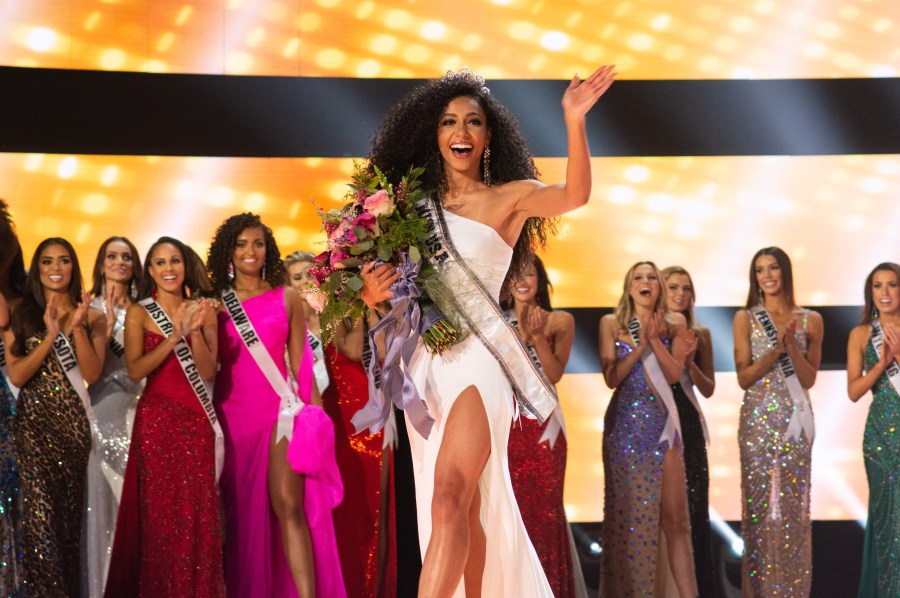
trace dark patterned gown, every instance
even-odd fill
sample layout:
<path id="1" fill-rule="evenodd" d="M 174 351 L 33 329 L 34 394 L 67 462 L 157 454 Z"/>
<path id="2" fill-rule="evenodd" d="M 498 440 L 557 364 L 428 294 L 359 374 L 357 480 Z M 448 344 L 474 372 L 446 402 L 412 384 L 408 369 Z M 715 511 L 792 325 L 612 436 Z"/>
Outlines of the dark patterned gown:
<path id="1" fill-rule="evenodd" d="M 19 473 L 16 458 L 13 430 L 16 399 L 9 387 L 7 378 L 0 374 L 0 596 L 17 596 L 23 580 L 22 557 L 22 500 Z M 0 354 L 5 350 L 0 341 Z"/>
<path id="2" fill-rule="evenodd" d="M 87 461 L 92 446 L 89 423 L 81 398 L 71 385 L 55 355 L 52 351 L 36 373 L 20 391 L 15 418 L 16 431 L 15 439 L 24 505 L 23 530 L 23 548 L 26 590 L 28 595 L 42 598 L 78 596 L 80 592 L 80 545 Z M 25 344 L 30 353 L 40 342 L 40 338 L 31 338 Z"/>

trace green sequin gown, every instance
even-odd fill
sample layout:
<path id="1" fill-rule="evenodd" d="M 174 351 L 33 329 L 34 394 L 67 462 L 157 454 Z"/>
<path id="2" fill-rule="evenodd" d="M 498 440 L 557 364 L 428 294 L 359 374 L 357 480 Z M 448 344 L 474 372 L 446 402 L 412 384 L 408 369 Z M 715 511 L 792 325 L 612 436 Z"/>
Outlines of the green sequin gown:
<path id="1" fill-rule="evenodd" d="M 863 452 L 869 488 L 869 504 L 868 521 L 865 533 L 862 569 L 859 593 L 860 598 L 895 598 L 900 596 L 900 436 L 897 429 L 900 425 L 900 395 L 890 382 L 886 375 L 881 375 L 872 387 L 873 400 L 870 407 L 863 438 Z M 867 371 L 877 363 L 878 356 L 870 342 L 865 350 L 865 366 Z"/>

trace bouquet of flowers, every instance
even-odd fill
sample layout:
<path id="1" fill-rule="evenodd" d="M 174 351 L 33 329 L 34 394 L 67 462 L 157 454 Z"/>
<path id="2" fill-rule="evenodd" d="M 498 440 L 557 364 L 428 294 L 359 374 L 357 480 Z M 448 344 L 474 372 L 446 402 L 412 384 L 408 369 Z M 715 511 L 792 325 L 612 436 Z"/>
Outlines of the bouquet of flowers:
<path id="1" fill-rule="evenodd" d="M 417 301 L 420 315 L 414 324 L 431 352 L 439 354 L 462 338 L 460 326 L 451 322 L 436 305 L 425 289 L 438 288 L 436 272 L 426 260 L 429 256 L 426 248 L 427 222 L 416 214 L 415 204 L 427 197 L 430 192 L 421 188 L 420 178 L 425 168 L 411 167 L 395 188 L 376 166 L 371 175 L 363 164 L 356 163 L 345 205 L 339 210 L 319 211 L 327 237 L 326 250 L 316 257 L 309 273 L 311 278 L 308 301 L 320 314 L 324 343 L 333 338 L 335 327 L 342 319 L 365 316 L 367 308 L 360 295 L 364 283 L 358 269 L 370 261 L 395 263 L 402 278 L 395 283 L 395 297 L 391 303 Z"/>

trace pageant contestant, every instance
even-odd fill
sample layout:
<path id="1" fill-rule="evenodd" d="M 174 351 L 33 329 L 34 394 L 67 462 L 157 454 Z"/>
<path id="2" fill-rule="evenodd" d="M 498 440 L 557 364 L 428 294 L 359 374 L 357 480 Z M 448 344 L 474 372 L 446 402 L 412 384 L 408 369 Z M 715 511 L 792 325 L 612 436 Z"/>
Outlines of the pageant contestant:
<path id="1" fill-rule="evenodd" d="M 740 414 L 738 435 L 742 473 L 742 533 L 744 544 L 742 567 L 742 596 L 809 596 L 812 572 L 810 512 L 809 508 L 811 455 L 814 432 L 813 416 L 807 390 L 814 384 L 820 363 L 824 321 L 818 313 L 796 306 L 794 295 L 791 262 L 785 252 L 776 246 L 759 250 L 751 262 L 749 276 L 750 285 L 746 308 L 735 313 L 733 329 L 735 363 L 739 385 L 745 392 Z"/>
<path id="2" fill-rule="evenodd" d="M 301 294 L 307 309 L 307 330 L 316 358 L 316 379 L 322 392 L 323 406 L 335 426 L 335 449 L 337 464 L 342 478 L 349 489 L 334 512 L 334 524 L 345 585 L 349 596 L 390 596 L 396 593 L 395 545 L 388 516 L 393 494 L 388 488 L 390 468 L 390 450 L 383 450 L 384 433 L 371 434 L 368 430 L 354 436 L 351 417 L 364 406 L 368 398 L 368 382 L 363 362 L 365 328 L 361 319 L 346 321 L 335 329 L 334 340 L 322 349 L 319 312 L 307 303 L 311 295 L 305 290 L 308 269 L 312 264 L 314 256 L 309 252 L 297 251 L 284 258 L 289 286 Z"/>
<path id="3" fill-rule="evenodd" d="M 715 372 L 711 334 L 707 327 L 697 322 L 694 316 L 695 289 L 690 274 L 681 266 L 670 266 L 661 271 L 666 291 L 667 311 L 684 315 L 687 328 L 693 331 L 696 342 L 687 347 L 684 368 L 679 381 L 671 386 L 679 416 L 681 426 L 693 550 L 695 572 L 699 595 L 705 598 L 717 596 L 721 593 L 717 583 L 712 557 L 708 503 L 709 475 L 707 455 L 708 432 L 699 402 L 694 391 L 695 386 L 705 398 L 711 397 L 715 389 Z"/>
<path id="4" fill-rule="evenodd" d="M 19 596 L 23 580 L 22 557 L 22 500 L 14 440 L 14 417 L 18 388 L 10 384 L 6 363 L 6 349 L 12 342 L 10 315 L 20 302 L 25 292 L 26 274 L 22 252 L 12 219 L 6 203 L 0 199 L 0 257 L 0 504 L 4 505 L 0 513 L 0 594 L 7 596 Z"/>
<path id="5" fill-rule="evenodd" d="M 319 406 L 320 399 L 313 383 L 311 351 L 306 332 L 302 297 L 284 288 L 285 272 L 272 231 L 254 214 L 246 213 L 229 217 L 217 230 L 210 247 L 207 265 L 216 294 L 224 305 L 218 316 L 221 367 L 216 379 L 215 398 L 226 439 L 225 464 L 220 484 L 226 520 L 226 583 L 229 597 L 298 596 L 304 598 L 345 596 L 332 520 L 332 510 L 341 499 L 342 488 L 334 457 L 334 426 Z M 296 373 L 300 397 L 294 394 L 287 368 Z"/>
<path id="6" fill-rule="evenodd" d="M 13 342 L 7 353 L 10 381 L 21 388 L 15 414 L 15 440 L 24 502 L 23 545 L 26 590 L 29 596 L 53 597 L 78 596 L 81 591 L 80 564 L 82 523 L 87 462 L 91 446 L 91 404 L 85 385 L 95 382 L 101 375 L 106 345 L 106 319 L 102 311 L 90 308 L 90 296 L 84 291 L 77 257 L 70 243 L 62 238 L 50 238 L 41 242 L 34 254 L 26 283 L 25 294 L 12 316 Z"/>
<path id="7" fill-rule="evenodd" d="M 105 595 L 116 598 L 204 597 L 216 598 L 225 596 L 222 556 L 222 538 L 216 482 L 221 434 L 207 385 L 215 375 L 217 350 L 215 306 L 207 300 L 192 300 L 205 273 L 196 271 L 185 246 L 175 238 L 161 237 L 148 250 L 137 295 L 139 301 L 127 308 L 125 328 L 125 361 L 132 381 L 147 380 L 136 411 L 124 485 Z"/>
<path id="8" fill-rule="evenodd" d="M 515 408 L 513 386 L 524 410 L 543 419 L 548 417 L 557 403 L 552 387 L 532 364 L 496 302 L 508 270 L 518 273 L 531 261 L 532 246 L 546 235 L 548 220 L 585 204 L 590 197 L 591 171 L 585 121 L 586 114 L 613 81 L 612 67 L 603 67 L 582 82 L 576 75 L 561 99 L 569 142 L 566 184 L 546 186 L 535 180 L 536 169 L 513 117 L 491 94 L 480 77 L 465 69 L 416 88 L 392 108 L 375 136 L 369 161 L 396 184 L 412 165 L 426 167 L 422 188 L 438 190 L 435 196 L 422 204 L 439 247 L 434 251 L 456 299 L 467 296 L 466 318 L 481 329 L 439 355 L 432 355 L 420 338 L 408 370 L 422 403 L 408 406 L 406 413 L 415 470 L 420 540 L 424 555 L 419 594 L 432 597 L 468 594 L 490 596 L 549 596 L 553 595 L 524 527 L 511 487 L 507 462 L 507 442 Z M 365 265 L 363 295 L 371 308 L 394 295 L 388 288 L 398 276 L 392 266 Z M 382 425 L 378 418 L 364 424 Z M 498 346 L 510 351 L 500 355 Z"/>
<path id="9" fill-rule="evenodd" d="M 893 263 L 881 263 L 867 276 L 864 289 L 865 305 L 862 324 L 853 329 L 849 337 L 847 353 L 848 395 L 855 402 L 871 389 L 873 397 L 863 437 L 863 452 L 869 486 L 868 522 L 866 527 L 859 598 L 883 598 L 900 596 L 900 489 L 900 437 L 895 433 L 900 424 L 900 368 L 896 359 L 900 352 L 900 265 Z"/>
<path id="10" fill-rule="evenodd" d="M 657 561 L 666 559 L 681 598 L 697 596 L 688 513 L 680 422 L 671 386 L 681 378 L 686 353 L 696 341 L 693 331 L 686 327 L 684 316 L 676 313 L 665 314 L 666 299 L 660 273 L 653 262 L 637 262 L 627 272 L 622 294 L 615 312 L 602 318 L 600 324 L 601 365 L 606 384 L 615 391 L 606 412 L 603 439 L 605 487 L 601 592 L 604 596 L 623 596 L 654 595 L 654 587 L 665 587 L 665 579 L 656 579 Z M 665 534 L 667 554 L 659 552 L 661 532 Z"/>
<path id="11" fill-rule="evenodd" d="M 567 447 L 561 404 L 543 425 L 534 420 L 522 418 L 512 424 L 508 446 L 509 468 L 513 487 L 526 529 L 556 598 L 586 596 L 584 580 L 564 509 L 563 502 Z M 503 303 L 507 320 L 515 327 L 531 358 L 542 370 L 550 383 L 555 385 L 561 379 L 568 361 L 575 331 L 575 320 L 569 312 L 551 309 L 550 300 L 550 283 L 542 261 L 534 255 L 533 263 L 509 283 L 508 291 L 512 301 Z"/>
<path id="12" fill-rule="evenodd" d="M 124 353 L 124 332 L 126 311 L 137 298 L 137 286 L 141 278 L 142 271 L 137 250 L 128 238 L 117 236 L 103 241 L 94 264 L 91 307 L 106 313 L 107 320 L 107 334 L 108 342 L 102 375 L 89 389 L 93 409 L 96 450 L 91 452 L 88 465 L 88 494 L 84 544 L 87 596 L 99 598 L 103 596 L 125 472 L 131 436 L 131 429 L 138 398 L 143 388 L 143 380 L 135 382 L 128 375 Z"/>

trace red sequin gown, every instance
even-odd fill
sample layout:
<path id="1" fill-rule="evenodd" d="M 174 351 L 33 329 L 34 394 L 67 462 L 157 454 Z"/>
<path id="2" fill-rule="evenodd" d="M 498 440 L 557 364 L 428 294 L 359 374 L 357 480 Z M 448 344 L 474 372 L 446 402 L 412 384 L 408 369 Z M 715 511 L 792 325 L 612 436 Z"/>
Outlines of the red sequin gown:
<path id="1" fill-rule="evenodd" d="M 535 420 L 520 417 L 518 421 L 513 423 L 508 442 L 508 459 L 512 484 L 521 515 L 530 539 L 538 555 L 555 597 L 559 598 L 576 596 L 575 572 L 568 530 L 568 523 L 563 506 L 564 483 L 567 455 L 567 443 L 564 433 L 560 430 L 552 449 L 548 440 L 538 443 L 550 419 L 542 426 Z M 547 337 L 552 347 L 553 337 Z"/>
<path id="2" fill-rule="evenodd" d="M 334 522 L 343 574 L 348 596 L 361 597 L 392 596 L 396 595 L 396 550 L 393 524 L 388 525 L 388 538 L 379 538 L 382 503 L 381 481 L 383 433 L 354 435 L 354 428 L 350 422 L 351 417 L 366 404 L 368 397 L 368 381 L 362 363 L 350 360 L 329 343 L 324 350 L 330 380 L 330 384 L 323 394 L 324 408 L 334 422 L 337 461 L 345 489 L 344 500 L 334 511 Z M 393 521 L 393 498 L 388 496 L 389 520 Z M 385 563 L 379 568 L 379 554 L 385 554 Z M 380 553 L 379 543 L 385 544 Z"/>
<path id="3" fill-rule="evenodd" d="M 215 437 L 211 425 L 174 354 L 170 354 L 149 377 L 137 407 L 106 592 L 106 597 L 191 598 L 225 597 L 220 512 L 215 476 Z M 156 333 L 145 332 L 145 354 L 165 340 Z"/>

